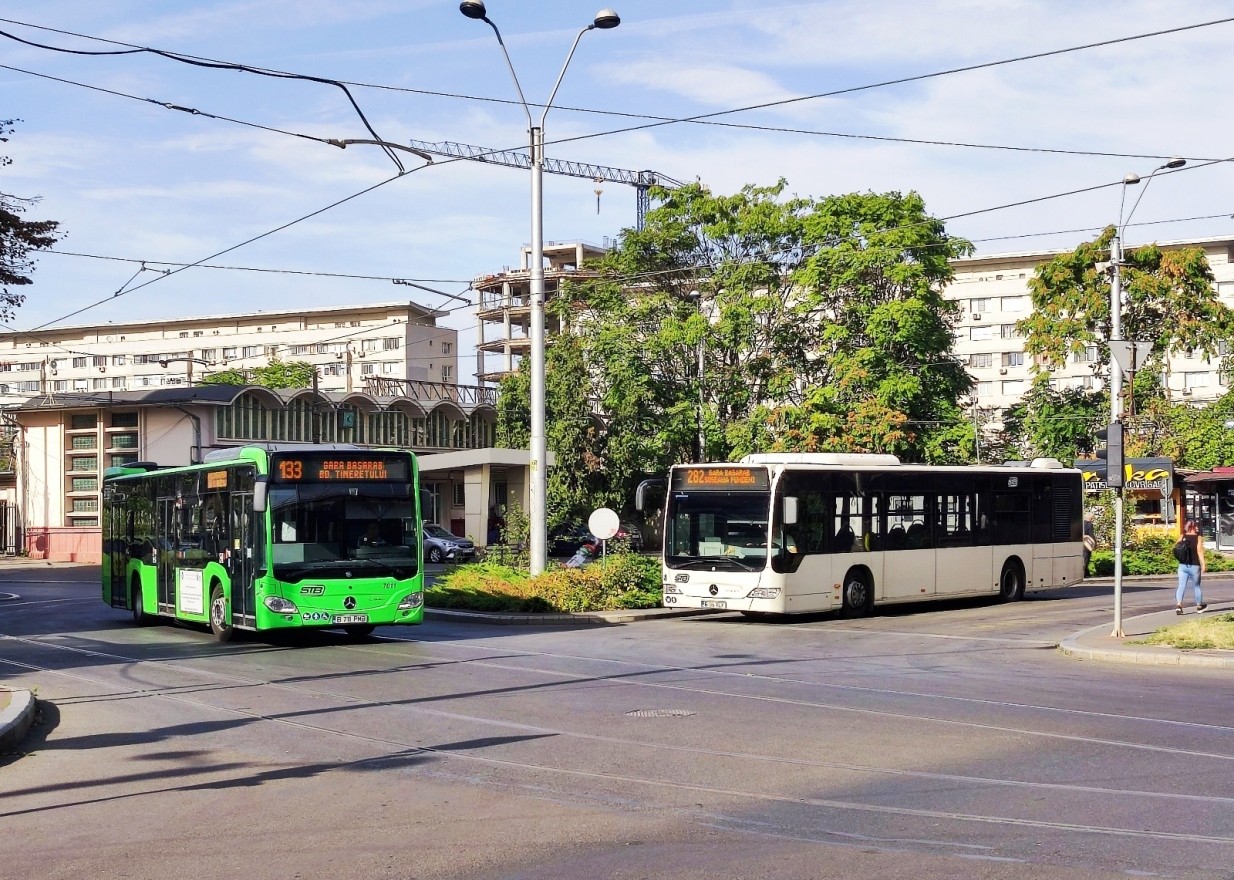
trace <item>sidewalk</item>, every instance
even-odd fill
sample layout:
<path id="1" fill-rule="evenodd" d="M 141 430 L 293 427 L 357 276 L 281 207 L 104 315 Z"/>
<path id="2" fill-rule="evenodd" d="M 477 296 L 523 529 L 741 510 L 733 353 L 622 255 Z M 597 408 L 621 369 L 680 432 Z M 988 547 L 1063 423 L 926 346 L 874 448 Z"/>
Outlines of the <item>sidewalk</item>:
<path id="1" fill-rule="evenodd" d="M 1121 639 L 1112 638 L 1109 634 L 1113 624 L 1105 623 L 1076 633 L 1060 641 L 1059 649 L 1063 654 L 1077 659 L 1152 665 L 1234 669 L 1234 651 L 1214 650 L 1185 650 L 1166 646 L 1125 644 L 1131 640 L 1137 640 L 1157 630 L 1192 618 L 1195 611 L 1188 606 L 1185 616 L 1178 616 L 1172 609 L 1125 619 L 1123 626 L 1125 637 Z M 1204 617 L 1234 610 L 1234 603 L 1211 604 L 1204 613 Z"/>

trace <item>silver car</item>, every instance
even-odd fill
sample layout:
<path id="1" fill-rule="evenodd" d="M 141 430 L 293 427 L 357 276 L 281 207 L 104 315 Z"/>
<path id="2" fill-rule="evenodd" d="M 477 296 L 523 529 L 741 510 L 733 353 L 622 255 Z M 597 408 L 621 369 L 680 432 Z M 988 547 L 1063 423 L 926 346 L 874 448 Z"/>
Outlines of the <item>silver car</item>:
<path id="1" fill-rule="evenodd" d="M 428 562 L 435 563 L 468 561 L 475 556 L 475 546 L 473 541 L 455 535 L 441 526 L 434 524 L 424 524 L 423 529 L 424 559 Z"/>

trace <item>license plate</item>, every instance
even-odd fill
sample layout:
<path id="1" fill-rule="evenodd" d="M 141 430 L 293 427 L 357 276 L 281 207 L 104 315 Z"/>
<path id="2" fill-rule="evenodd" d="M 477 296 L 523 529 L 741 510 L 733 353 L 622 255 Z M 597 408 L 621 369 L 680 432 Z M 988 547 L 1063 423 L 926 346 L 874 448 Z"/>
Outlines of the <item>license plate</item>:
<path id="1" fill-rule="evenodd" d="M 701 600 L 700 607 L 705 608 L 710 608 L 723 609 L 727 608 L 727 602 L 724 600 Z"/>
<path id="2" fill-rule="evenodd" d="M 368 614 L 343 614 L 341 615 L 335 615 L 332 622 L 335 624 L 362 624 L 368 622 Z"/>

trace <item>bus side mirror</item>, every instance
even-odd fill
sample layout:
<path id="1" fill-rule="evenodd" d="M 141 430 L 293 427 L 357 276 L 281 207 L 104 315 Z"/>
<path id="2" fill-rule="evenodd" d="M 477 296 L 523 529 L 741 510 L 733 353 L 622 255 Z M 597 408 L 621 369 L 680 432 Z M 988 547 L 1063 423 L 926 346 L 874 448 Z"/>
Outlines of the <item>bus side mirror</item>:
<path id="1" fill-rule="evenodd" d="M 426 521 L 431 509 L 431 495 L 427 490 L 421 489 L 419 493 L 419 503 L 421 522 Z"/>
<path id="2" fill-rule="evenodd" d="M 785 496 L 783 499 L 783 523 L 786 525 L 792 525 L 797 523 L 798 519 L 798 498 L 794 496 Z"/>
<path id="3" fill-rule="evenodd" d="M 650 490 L 654 488 L 661 488 L 665 486 L 665 481 L 662 479 L 649 479 L 641 481 L 636 489 L 635 498 L 635 509 L 641 512 L 645 512 L 647 508 L 647 504 L 648 500 L 647 495 Z"/>
<path id="4" fill-rule="evenodd" d="M 254 513 L 263 513 L 267 510 L 268 488 L 268 478 L 264 476 L 258 476 L 254 484 L 253 503 L 253 509 Z"/>

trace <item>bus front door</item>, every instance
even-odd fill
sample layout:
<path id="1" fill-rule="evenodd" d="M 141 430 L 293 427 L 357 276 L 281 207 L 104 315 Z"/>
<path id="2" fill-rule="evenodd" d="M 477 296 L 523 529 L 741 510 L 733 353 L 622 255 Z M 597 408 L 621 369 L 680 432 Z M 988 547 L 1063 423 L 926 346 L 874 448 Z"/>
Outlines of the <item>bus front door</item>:
<path id="1" fill-rule="evenodd" d="M 253 508 L 253 497 L 251 493 L 233 492 L 230 497 L 231 511 L 231 532 L 232 546 L 230 560 L 232 625 L 255 626 L 254 548 L 256 537 L 255 518 Z"/>

